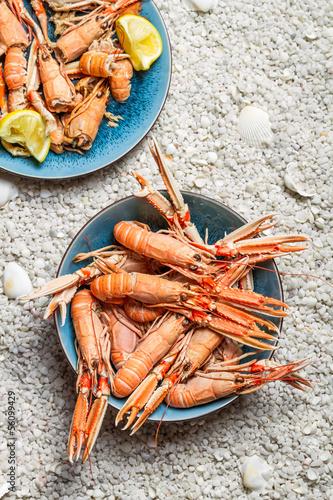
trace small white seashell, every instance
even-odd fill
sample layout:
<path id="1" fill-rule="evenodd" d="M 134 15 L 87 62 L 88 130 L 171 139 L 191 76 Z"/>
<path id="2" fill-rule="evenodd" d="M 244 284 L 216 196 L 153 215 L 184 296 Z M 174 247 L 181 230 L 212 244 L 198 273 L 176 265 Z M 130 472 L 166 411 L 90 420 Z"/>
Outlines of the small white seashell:
<path id="1" fill-rule="evenodd" d="M 8 180 L 4 178 L 0 178 L 0 207 L 4 206 L 7 202 L 14 198 L 18 196 L 19 192 L 19 191 L 16 185 Z"/>
<path id="2" fill-rule="evenodd" d="M 4 291 L 7 297 L 15 299 L 29 293 L 33 288 L 29 277 L 26 271 L 15 262 L 10 262 L 5 269 L 3 277 Z"/>
<path id="3" fill-rule="evenodd" d="M 59 462 L 54 462 L 49 466 L 48 470 L 55 473 L 56 475 L 60 475 L 62 472 L 62 470 L 63 464 Z"/>
<path id="4" fill-rule="evenodd" d="M 253 491 L 260 492 L 264 489 L 268 480 L 271 476 L 271 473 L 266 462 L 264 461 L 256 455 L 247 458 L 240 468 L 242 474 L 243 482 L 244 486 L 249 489 Z"/>
<path id="5" fill-rule="evenodd" d="M 314 193 L 310 193 L 306 191 L 302 188 L 302 183 L 299 182 L 295 180 L 294 176 L 293 176 L 291 168 L 288 165 L 284 178 L 284 182 L 287 188 L 294 192 L 298 193 L 300 196 L 307 197 L 312 197 L 316 194 Z"/>
<path id="6" fill-rule="evenodd" d="M 187 7 L 190 8 L 194 8 L 199 11 L 206 12 L 216 7 L 218 3 L 218 0 L 186 0 Z"/>
<path id="7" fill-rule="evenodd" d="M 312 241 L 313 245 L 318 248 L 323 248 L 324 246 L 324 245 L 323 241 L 319 238 L 314 238 Z"/>
<path id="8" fill-rule="evenodd" d="M 290 489 L 294 492 L 299 494 L 304 493 L 304 489 L 302 485 L 296 485 L 298 486 L 294 486 Z"/>
<path id="9" fill-rule="evenodd" d="M 268 113 L 262 110 L 252 106 L 245 106 L 242 110 L 239 117 L 238 130 L 241 138 L 251 146 L 258 146 L 269 145 L 273 139 L 273 135 Z"/>
<path id="10" fill-rule="evenodd" d="M 320 229 L 324 229 L 325 227 L 325 222 L 323 218 L 319 217 L 315 220 L 315 225 Z"/>
<path id="11" fill-rule="evenodd" d="M 207 182 L 207 178 L 205 177 L 197 177 L 194 182 L 196 186 L 196 187 L 201 188 L 204 186 L 205 186 L 206 182 Z"/>
<path id="12" fill-rule="evenodd" d="M 308 40 L 314 40 L 318 38 L 319 37 L 319 33 L 310 28 L 304 33 L 304 37 Z"/>
<path id="13" fill-rule="evenodd" d="M 304 223 L 308 220 L 308 214 L 306 210 L 299 210 L 301 211 L 297 211 L 295 215 L 295 219 L 297 222 Z"/>
<path id="14" fill-rule="evenodd" d="M 284 69 L 284 70 L 282 74 L 280 74 L 280 79 L 283 81 L 287 81 L 291 79 L 292 77 L 292 75 L 288 68 Z"/>

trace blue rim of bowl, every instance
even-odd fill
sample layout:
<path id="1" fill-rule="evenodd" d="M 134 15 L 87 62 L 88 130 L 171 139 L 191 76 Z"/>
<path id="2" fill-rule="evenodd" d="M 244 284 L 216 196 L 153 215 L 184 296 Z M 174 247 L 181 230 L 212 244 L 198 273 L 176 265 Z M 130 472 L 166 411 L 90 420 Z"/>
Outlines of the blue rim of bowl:
<path id="1" fill-rule="evenodd" d="M 172 50 L 171 43 L 168 31 L 163 17 L 154 0 L 150 0 L 154 6 L 160 18 L 165 30 L 167 41 L 169 49 L 169 55 L 170 71 L 168 77 L 168 82 L 164 97 L 158 110 L 156 116 L 151 124 L 148 129 L 144 131 L 139 139 L 124 153 L 120 155 L 111 162 L 98 167 L 87 172 L 70 175 L 59 177 L 43 177 L 27 174 L 22 173 L 14 172 L 6 167 L 0 166 L 0 172 L 2 171 L 7 172 L 12 175 L 22 177 L 40 180 L 43 181 L 59 181 L 81 177 L 87 176 L 112 165 L 121 159 L 133 150 L 148 134 L 154 126 L 162 111 L 169 93 L 171 83 L 172 71 Z"/>
<path id="2" fill-rule="evenodd" d="M 130 199 L 135 199 L 137 196 L 131 195 L 114 202 L 103 209 L 91 218 L 78 232 L 72 240 L 65 252 L 58 269 L 56 277 L 60 276 L 61 270 L 64 262 L 72 246 L 78 237 L 83 233 L 85 229 L 94 219 L 98 218 L 101 214 L 120 203 Z M 202 415 L 193 417 L 184 415 L 185 418 L 168 420 L 162 422 L 171 424 L 196 420 L 204 418 L 213 413 L 224 410 L 228 406 L 238 399 L 242 395 L 229 396 L 233 399 L 226 403 L 220 408 L 215 408 L 208 410 Z M 220 206 L 224 209 L 234 214 L 242 220 L 246 224 L 247 220 L 234 210 L 226 205 L 210 197 L 189 191 L 181 191 L 181 193 L 207 200 Z M 75 373 L 77 373 L 68 356 L 62 341 L 60 333 L 59 318 L 59 313 L 54 315 L 56 330 L 60 344 L 69 364 Z M 273 258 L 271 260 L 275 270 L 281 295 L 281 301 L 284 302 L 284 296 L 281 279 L 277 266 Z M 280 338 L 283 324 L 283 317 L 281 317 L 278 331 L 275 342 L 271 347 L 276 347 Z M 160 422 L 160 418 L 154 418 L 152 415 L 147 419 L 151 422 Z M 268 357 L 269 360 L 273 357 L 275 351 L 273 348 Z M 113 409 L 117 410 L 109 400 L 108 403 Z M 159 191 L 164 195 L 164 190 Z"/>

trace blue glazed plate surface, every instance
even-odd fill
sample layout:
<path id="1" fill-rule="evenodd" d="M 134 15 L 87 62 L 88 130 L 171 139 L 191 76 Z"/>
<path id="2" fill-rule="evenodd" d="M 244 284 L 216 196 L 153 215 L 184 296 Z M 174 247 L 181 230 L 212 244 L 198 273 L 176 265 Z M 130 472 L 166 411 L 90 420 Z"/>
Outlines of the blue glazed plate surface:
<path id="1" fill-rule="evenodd" d="M 130 98 L 124 103 L 120 104 L 111 99 L 107 110 L 122 117 L 124 121 L 120 120 L 117 128 L 108 127 L 105 118 L 102 122 L 92 148 L 82 156 L 76 153 L 68 152 L 58 155 L 50 151 L 45 161 L 41 164 L 32 158 L 14 158 L 0 146 L 0 168 L 15 174 L 23 176 L 44 179 L 61 179 L 81 176 L 93 172 L 111 164 L 122 157 L 137 145 L 149 131 L 157 119 L 164 105 L 169 89 L 171 74 L 171 47 L 165 24 L 155 4 L 150 0 L 143 2 L 142 15 L 148 19 L 157 29 L 161 35 L 163 46 L 162 54 L 147 71 L 134 72 L 131 82 L 132 86 Z M 51 34 L 54 27 L 52 23 L 48 23 Z"/>
<path id="2" fill-rule="evenodd" d="M 77 253 L 88 251 L 87 245 L 84 237 L 88 238 L 92 249 L 100 248 L 115 243 L 113 236 L 113 227 L 122 220 L 136 220 L 147 224 L 155 231 L 166 227 L 166 223 L 157 210 L 143 199 L 132 196 L 121 200 L 107 207 L 91 219 L 78 233 L 68 248 L 59 267 L 58 275 L 71 274 L 82 266 L 82 262 L 76 265 L 71 261 Z M 224 205 L 209 198 L 194 193 L 182 192 L 184 198 L 190 209 L 192 220 L 197 226 L 201 235 L 204 236 L 206 227 L 209 229 L 209 243 L 212 243 L 246 223 L 244 219 L 234 211 Z M 280 279 L 278 274 L 267 270 L 277 271 L 276 265 L 272 260 L 260 265 L 268 270 L 258 269 L 254 270 L 254 283 L 255 291 L 270 297 L 283 300 L 283 293 Z M 222 408 L 235 400 L 239 396 L 234 396 L 215 401 L 207 404 L 187 409 L 168 408 L 162 421 L 172 422 L 189 420 L 199 418 Z M 55 315 L 56 328 L 62 347 L 69 362 L 75 371 L 77 363 L 77 357 L 74 345 L 75 334 L 70 317 L 70 307 L 68 304 L 66 324 L 62 327 L 59 311 Z M 160 421 L 165 410 L 165 406 L 163 403 L 149 418 L 153 421 Z M 120 409 L 126 400 L 111 396 L 109 402 L 115 409 Z M 266 351 L 254 357 L 262 359 L 271 357 L 273 351 Z M 282 320 L 278 318 L 270 318 L 281 330 Z M 244 346 L 244 352 L 251 352 L 251 348 Z"/>

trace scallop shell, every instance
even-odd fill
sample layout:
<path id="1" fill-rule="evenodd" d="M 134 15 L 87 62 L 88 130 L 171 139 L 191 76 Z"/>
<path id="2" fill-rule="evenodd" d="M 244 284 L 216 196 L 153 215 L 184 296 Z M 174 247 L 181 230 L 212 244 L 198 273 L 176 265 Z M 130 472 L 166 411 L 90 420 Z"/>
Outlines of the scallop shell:
<path id="1" fill-rule="evenodd" d="M 216 7 L 218 3 L 218 0 L 186 0 L 187 7 L 191 9 L 192 8 L 194 8 L 199 11 L 206 12 Z"/>
<path id="2" fill-rule="evenodd" d="M 268 113 L 262 110 L 252 106 L 245 106 L 242 110 L 239 117 L 238 130 L 241 138 L 251 146 L 255 146 L 259 147 L 265 145 L 269 145 L 273 139 L 273 135 Z"/>
<path id="3" fill-rule="evenodd" d="M 287 167 L 287 170 L 284 177 L 284 183 L 286 187 L 292 191 L 297 193 L 301 196 L 306 197 L 312 197 L 316 194 L 314 193 L 310 193 L 306 191 L 302 188 L 302 183 L 297 181 L 294 177 L 290 168 Z"/>
<path id="4" fill-rule="evenodd" d="M 16 185 L 11 182 L 7 179 L 0 177 L 0 207 L 4 206 L 8 201 L 18 196 L 19 192 L 19 191 Z"/>
<path id="5" fill-rule="evenodd" d="M 7 296 L 7 297 L 15 299 L 27 294 L 33 289 L 32 284 L 28 275 L 26 271 L 20 266 L 14 262 L 10 262 L 5 268 L 3 276 L 4 292 Z"/>
<path id="6" fill-rule="evenodd" d="M 244 486 L 249 489 L 253 491 L 260 492 L 264 489 L 268 480 L 271 476 L 271 473 L 266 462 L 264 461 L 256 455 L 247 458 L 240 468 L 242 474 L 243 482 Z"/>

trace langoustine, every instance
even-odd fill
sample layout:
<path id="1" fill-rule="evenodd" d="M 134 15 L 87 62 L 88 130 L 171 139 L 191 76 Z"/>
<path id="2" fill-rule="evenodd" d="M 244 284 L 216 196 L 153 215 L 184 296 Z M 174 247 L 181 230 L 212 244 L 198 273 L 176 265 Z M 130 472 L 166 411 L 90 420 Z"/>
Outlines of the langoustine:
<path id="1" fill-rule="evenodd" d="M 306 367 L 312 361 L 305 359 L 296 361 L 286 365 L 280 365 L 274 362 L 268 360 L 258 361 L 254 360 L 243 364 L 237 364 L 237 358 L 227 363 L 220 365 L 219 369 L 207 373 L 203 372 L 199 372 L 187 382 L 178 384 L 173 391 L 168 394 L 167 400 L 172 406 L 180 408 L 187 408 L 203 404 L 235 394 L 236 395 L 245 394 L 256 391 L 261 388 L 267 383 L 279 380 L 283 381 L 301 390 L 305 390 L 304 387 L 312 387 L 308 381 L 297 374 L 298 371 Z"/>
<path id="2" fill-rule="evenodd" d="M 85 441 L 85 448 L 82 459 L 83 462 L 88 458 L 99 432 L 107 407 L 107 402 L 110 395 L 110 385 L 109 378 L 114 374 L 109 361 L 110 353 L 110 347 L 106 332 L 98 316 L 99 303 L 88 290 L 82 290 L 77 292 L 72 301 L 71 309 L 73 323 L 79 347 L 78 358 L 78 369 L 77 388 L 78 396 L 73 416 L 68 445 L 68 455 L 71 463 L 79 458 L 82 447 Z M 96 388 L 96 399 L 90 408 L 89 400 L 90 394 Z"/>

